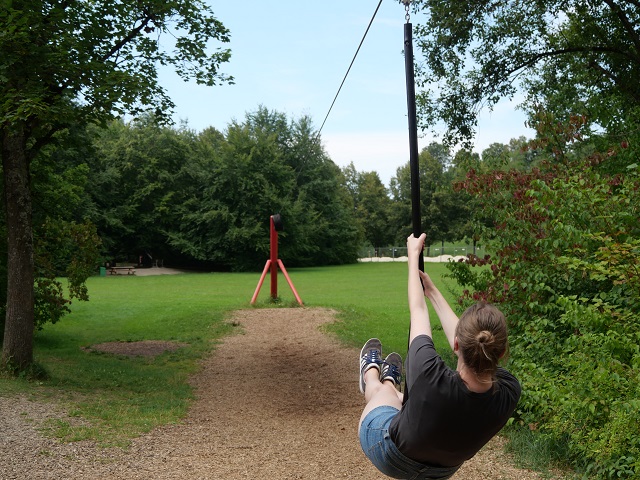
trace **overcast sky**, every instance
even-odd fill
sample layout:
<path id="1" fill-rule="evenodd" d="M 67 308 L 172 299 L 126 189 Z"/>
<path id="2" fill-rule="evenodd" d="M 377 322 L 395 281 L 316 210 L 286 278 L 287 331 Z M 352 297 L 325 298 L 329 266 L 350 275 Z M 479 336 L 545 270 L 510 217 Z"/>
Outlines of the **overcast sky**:
<path id="1" fill-rule="evenodd" d="M 287 115 L 290 120 L 306 115 L 311 117 L 316 128 L 320 128 L 378 4 L 378 0 L 270 1 L 244 0 L 211 3 L 216 16 L 231 32 L 231 62 L 222 65 L 222 71 L 235 77 L 235 85 L 204 87 L 182 81 L 170 71 L 162 71 L 161 81 L 176 104 L 175 121 L 187 121 L 190 128 L 199 131 L 211 126 L 223 131 L 233 119 L 242 121 L 246 113 L 255 111 L 260 105 Z M 404 7 L 395 0 L 384 0 L 321 134 L 323 146 L 334 162 L 343 168 L 352 161 L 358 171 L 376 171 L 386 186 L 398 167 L 407 164 L 409 157 L 406 89 L 403 50 L 405 14 Z M 510 139 L 521 135 L 532 137 L 533 131 L 524 127 L 525 116 L 507 101 L 481 116 L 475 150 L 480 152 L 493 142 L 507 143 Z M 424 147 L 435 138 L 429 136 L 420 139 L 419 146 Z"/>

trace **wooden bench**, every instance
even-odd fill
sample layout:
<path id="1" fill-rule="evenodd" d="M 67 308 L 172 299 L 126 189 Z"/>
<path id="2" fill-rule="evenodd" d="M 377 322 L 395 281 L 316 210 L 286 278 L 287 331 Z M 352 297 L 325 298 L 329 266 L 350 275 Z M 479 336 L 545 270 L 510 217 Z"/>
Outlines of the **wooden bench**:
<path id="1" fill-rule="evenodd" d="M 120 271 L 125 272 L 129 275 L 135 275 L 135 267 L 133 266 L 114 266 L 112 267 L 108 267 L 108 270 L 111 275 L 118 275 Z"/>

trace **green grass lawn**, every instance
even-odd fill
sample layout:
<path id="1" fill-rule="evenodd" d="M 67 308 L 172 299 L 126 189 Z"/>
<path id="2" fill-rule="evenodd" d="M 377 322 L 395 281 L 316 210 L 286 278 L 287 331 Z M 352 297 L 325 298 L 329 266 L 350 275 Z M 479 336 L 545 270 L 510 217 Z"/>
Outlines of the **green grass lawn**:
<path id="1" fill-rule="evenodd" d="M 303 301 L 310 305 L 331 307 L 341 311 L 340 320 L 328 328 L 349 346 L 360 346 L 369 338 L 374 336 L 379 337 L 386 351 L 398 351 L 404 358 L 407 347 L 409 321 L 407 291 L 407 264 L 403 262 L 392 262 L 388 263 L 369 263 L 346 266 L 302 270 L 295 273 L 294 284 L 301 294 Z M 455 285 L 451 279 L 442 280 L 442 275 L 447 273 L 445 264 L 426 264 L 425 268 L 443 292 L 454 303 L 455 297 L 450 291 L 450 287 Z M 430 309 L 435 342 L 443 353 L 448 352 L 449 348 L 434 311 Z M 284 284 L 284 288 L 288 289 L 288 285 Z"/>
<path id="2" fill-rule="evenodd" d="M 35 337 L 35 359 L 48 374 L 48 380 L 37 382 L 0 378 L 0 394 L 22 394 L 63 403 L 73 416 L 79 417 L 79 422 L 56 421 L 49 425 L 50 434 L 68 440 L 94 439 L 102 445 L 126 445 L 129 439 L 159 425 L 179 421 L 185 414 L 193 395 L 187 377 L 198 369 L 198 360 L 215 348 L 215 343 L 235 329 L 226 319 L 233 310 L 247 308 L 260 277 L 259 273 L 213 273 L 155 276 L 115 276 L 89 278 L 90 301 L 73 303 L 71 314 L 54 325 L 48 324 Z M 292 280 L 306 307 L 328 307 L 339 311 L 338 321 L 327 327 L 327 334 L 336 335 L 347 345 L 359 348 L 369 337 L 378 336 L 387 351 L 395 350 L 405 356 L 409 322 L 406 291 L 407 263 L 367 263 L 345 266 L 288 270 Z M 86 347 L 105 341 L 170 340 L 187 343 L 187 347 L 152 358 L 131 358 L 85 351 Z M 427 264 L 426 268 L 445 294 L 453 298 L 447 286 L 452 280 L 440 280 L 447 268 L 441 264 Z M 297 305 L 286 280 L 279 275 L 279 306 Z M 269 300 L 270 286 L 267 277 L 258 299 L 258 306 L 273 305 Z M 435 343 L 443 354 L 450 351 L 440 328 L 434 328 Z M 439 325 L 432 311 L 433 325 Z"/>

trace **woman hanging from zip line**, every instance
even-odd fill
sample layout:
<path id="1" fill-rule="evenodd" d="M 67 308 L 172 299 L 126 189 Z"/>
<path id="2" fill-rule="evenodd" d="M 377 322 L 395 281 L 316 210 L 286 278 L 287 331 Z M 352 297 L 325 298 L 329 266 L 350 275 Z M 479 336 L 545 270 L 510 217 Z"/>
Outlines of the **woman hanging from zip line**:
<path id="1" fill-rule="evenodd" d="M 383 474 L 396 479 L 446 479 L 451 477 L 465 461 L 472 457 L 504 426 L 515 410 L 521 391 L 518 380 L 499 364 L 509 349 L 505 316 L 494 306 L 484 303 L 474 304 L 458 318 L 428 275 L 419 270 L 419 257 L 422 253 L 426 234 L 417 238 L 413 234 L 407 239 L 408 255 L 408 296 L 410 315 L 409 347 L 406 364 L 406 386 L 404 395 L 399 391 L 402 371 L 402 359 L 396 352 L 383 357 L 381 343 L 377 338 L 369 339 L 362 349 L 360 357 L 360 391 L 364 393 L 366 404 L 360 420 L 359 437 L 363 452 Z M 455 370 L 447 366 L 434 348 L 429 315 L 424 296 L 429 299 L 439 319 L 450 346 L 457 357 L 457 366 Z"/>

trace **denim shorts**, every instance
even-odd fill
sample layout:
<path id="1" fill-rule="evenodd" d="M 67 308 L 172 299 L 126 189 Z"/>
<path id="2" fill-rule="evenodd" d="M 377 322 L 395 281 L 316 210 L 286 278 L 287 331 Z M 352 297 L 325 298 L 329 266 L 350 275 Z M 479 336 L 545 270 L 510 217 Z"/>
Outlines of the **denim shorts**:
<path id="1" fill-rule="evenodd" d="M 397 479 L 414 480 L 444 480 L 450 478 L 461 466 L 449 467 L 439 467 L 423 464 L 410 459 L 400 452 L 390 437 L 388 431 L 390 423 L 399 410 L 390 406 L 379 406 L 368 413 L 362 422 L 359 433 L 360 443 L 364 453 L 378 470 L 386 476 Z"/>

